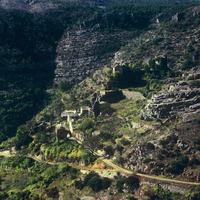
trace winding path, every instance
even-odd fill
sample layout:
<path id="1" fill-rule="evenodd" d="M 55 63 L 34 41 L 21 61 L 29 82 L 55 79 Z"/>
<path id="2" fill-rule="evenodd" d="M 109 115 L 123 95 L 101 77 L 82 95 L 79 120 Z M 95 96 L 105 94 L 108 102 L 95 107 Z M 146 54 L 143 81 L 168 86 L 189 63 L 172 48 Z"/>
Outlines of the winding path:
<path id="1" fill-rule="evenodd" d="M 102 159 L 103 162 L 117 171 L 121 173 L 129 175 L 134 174 L 139 177 L 144 178 L 151 180 L 153 180 L 166 183 L 172 183 L 182 185 L 199 186 L 200 186 L 200 182 L 181 181 L 181 180 L 172 179 L 164 177 L 157 176 L 144 174 L 140 173 L 135 173 L 132 171 L 121 167 L 113 163 L 113 161 L 108 159 Z"/>
<path id="2" fill-rule="evenodd" d="M 116 164 L 111 160 L 109 159 L 99 158 L 99 160 L 103 162 L 108 166 L 112 168 L 113 169 L 97 169 L 89 167 L 80 166 L 71 164 L 64 162 L 54 162 L 43 160 L 39 157 L 30 155 L 27 155 L 27 157 L 32 159 L 38 162 L 44 163 L 46 164 L 53 165 L 66 164 L 77 169 L 87 171 L 87 172 L 94 171 L 98 173 L 100 172 L 104 172 L 106 171 L 110 173 L 114 173 L 118 172 L 125 175 L 131 175 L 133 174 L 141 178 L 144 178 L 149 180 L 150 181 L 156 181 L 164 183 L 181 185 L 190 186 L 200 186 L 200 182 L 183 181 L 169 178 L 151 175 L 144 174 L 140 173 L 135 173 L 134 171 L 126 169 Z M 0 151 L 0 156 L 5 157 L 13 157 L 15 156 L 14 152 L 13 154 L 8 150 L 4 150 L 6 151 Z"/>

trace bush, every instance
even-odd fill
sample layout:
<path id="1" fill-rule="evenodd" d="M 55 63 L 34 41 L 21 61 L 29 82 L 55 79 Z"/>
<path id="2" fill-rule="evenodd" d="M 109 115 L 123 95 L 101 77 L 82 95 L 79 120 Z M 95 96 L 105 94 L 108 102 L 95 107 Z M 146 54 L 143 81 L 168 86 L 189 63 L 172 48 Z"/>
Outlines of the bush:
<path id="1" fill-rule="evenodd" d="M 94 130 L 95 126 L 95 124 L 94 120 L 90 118 L 88 118 L 84 119 L 84 121 L 80 124 L 79 128 L 81 131 L 85 131 L 89 129 Z"/>
<path id="2" fill-rule="evenodd" d="M 94 192 L 98 192 L 102 190 L 104 190 L 110 187 L 111 183 L 111 180 L 107 178 L 102 178 L 97 174 L 93 172 L 89 173 L 85 178 L 84 181 L 84 185 L 90 187 Z"/>
<path id="3" fill-rule="evenodd" d="M 147 79 L 158 79 L 165 78 L 165 77 L 169 72 L 170 74 L 170 69 L 168 67 L 168 62 L 167 57 L 157 57 L 159 58 L 152 59 L 148 62 L 150 63 L 144 67 L 145 69 L 145 76 L 149 78 Z"/>
<path id="4" fill-rule="evenodd" d="M 181 156 L 179 159 L 172 161 L 168 169 L 166 170 L 169 172 L 173 174 L 177 175 L 181 174 L 186 166 L 187 166 L 189 161 L 188 157 L 185 156 Z"/>
<path id="5" fill-rule="evenodd" d="M 71 89 L 71 85 L 69 85 L 69 84 L 65 82 L 61 82 L 59 86 L 59 89 L 64 92 L 65 92 Z"/>
<path id="6" fill-rule="evenodd" d="M 200 188 L 199 187 L 195 189 L 188 194 L 186 196 L 187 200 L 199 200 L 200 198 Z"/>
<path id="7" fill-rule="evenodd" d="M 137 190 L 138 189 L 140 185 L 140 181 L 138 177 L 133 175 L 131 176 L 130 176 L 126 179 L 126 183 L 130 190 Z"/>
<path id="8" fill-rule="evenodd" d="M 75 182 L 75 186 L 77 189 L 82 190 L 84 187 L 85 186 L 83 181 L 82 180 L 78 180 L 76 181 Z"/>
<path id="9" fill-rule="evenodd" d="M 8 198 L 8 194 L 5 192 L 0 192 L 0 199 L 3 199 L 1 200 L 6 199 Z"/>
<path id="10" fill-rule="evenodd" d="M 116 72 L 116 74 L 112 76 L 108 84 L 108 88 L 122 88 L 137 87 L 141 87 L 145 85 L 146 83 L 143 79 L 144 74 L 142 70 L 139 67 L 135 66 L 123 66 L 121 72 Z"/>
<path id="11" fill-rule="evenodd" d="M 4 141 L 4 139 L 5 141 L 7 137 L 1 132 L 0 133 L 0 143 Z"/>
<path id="12" fill-rule="evenodd" d="M 115 151 L 112 146 L 106 146 L 105 145 L 104 150 L 106 154 L 106 155 L 113 156 Z"/>
<path id="13" fill-rule="evenodd" d="M 41 174 L 43 179 L 45 183 L 46 184 L 48 185 L 49 184 L 53 181 L 58 177 L 66 173 L 66 172 L 72 177 L 76 177 L 77 171 L 77 170 L 69 166 L 63 165 L 65 164 L 61 164 L 57 166 L 53 166 L 48 168 Z"/>
<path id="14" fill-rule="evenodd" d="M 102 114 L 103 115 L 107 114 L 110 115 L 115 111 L 110 105 L 109 103 L 103 103 L 105 104 L 101 104 L 100 107 L 100 111 Z"/>
<path id="15" fill-rule="evenodd" d="M 130 191 L 136 190 L 138 189 L 140 185 L 140 181 L 138 177 L 133 175 L 132 175 L 128 177 L 119 176 L 117 179 L 116 183 L 116 187 L 118 191 L 119 192 L 123 192 L 124 186 L 126 185 Z"/>
<path id="16" fill-rule="evenodd" d="M 118 191 L 118 192 L 122 193 L 124 188 L 124 177 L 120 176 L 119 176 L 116 181 L 116 188 Z"/>
<path id="17" fill-rule="evenodd" d="M 165 190 L 159 185 L 157 185 L 157 186 L 153 188 L 153 195 L 151 196 L 151 200 L 173 200 L 173 195 L 169 190 Z"/>
<path id="18" fill-rule="evenodd" d="M 9 198 L 7 199 L 12 200 L 25 200 L 30 199 L 30 195 L 31 195 L 30 191 L 20 191 L 16 190 L 18 191 L 13 191 L 9 192 Z"/>
<path id="19" fill-rule="evenodd" d="M 17 131 L 15 145 L 16 149 L 21 149 L 22 146 L 26 146 L 33 141 L 32 140 L 32 139 L 29 135 L 29 131 L 26 126 L 21 126 L 20 129 L 19 127 Z"/>
<path id="20" fill-rule="evenodd" d="M 89 153 L 85 153 L 82 157 L 82 159 L 86 165 L 89 165 L 90 164 L 96 160 L 96 158 L 93 154 Z"/>
<path id="21" fill-rule="evenodd" d="M 96 176 L 95 176 L 90 179 L 89 180 L 87 183 L 87 184 L 94 192 L 98 192 L 102 190 L 103 189 L 102 186 L 102 181 L 100 177 Z"/>

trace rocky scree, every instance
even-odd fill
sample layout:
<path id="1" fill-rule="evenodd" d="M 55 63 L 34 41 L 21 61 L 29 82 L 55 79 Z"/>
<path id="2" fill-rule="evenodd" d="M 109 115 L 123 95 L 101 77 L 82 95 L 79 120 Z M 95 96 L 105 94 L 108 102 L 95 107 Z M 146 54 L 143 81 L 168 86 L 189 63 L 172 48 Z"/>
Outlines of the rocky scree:
<path id="1" fill-rule="evenodd" d="M 135 33 L 130 31 L 114 31 L 110 32 L 102 31 L 94 31 L 90 29 L 86 29 L 84 30 L 79 30 L 67 32 L 65 33 L 60 42 L 57 49 L 57 57 L 56 61 L 57 63 L 57 67 L 55 71 L 55 77 L 54 81 L 56 85 L 58 85 L 63 82 L 70 85 L 81 82 L 83 80 L 88 76 L 93 73 L 98 69 L 106 65 L 110 65 L 110 63 L 113 57 L 115 52 L 119 50 L 122 45 L 128 42 L 131 38 L 135 36 Z"/>

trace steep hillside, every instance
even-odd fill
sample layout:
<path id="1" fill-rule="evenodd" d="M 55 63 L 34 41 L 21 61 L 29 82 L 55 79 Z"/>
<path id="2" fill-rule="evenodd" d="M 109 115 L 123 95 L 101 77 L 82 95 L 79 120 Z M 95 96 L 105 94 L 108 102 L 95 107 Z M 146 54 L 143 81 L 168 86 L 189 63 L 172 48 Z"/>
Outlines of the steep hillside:
<path id="1" fill-rule="evenodd" d="M 130 5 L 159 5 L 181 5 L 185 4 L 198 3 L 198 0 L 181 0 L 177 1 L 169 0 L 126 0 L 122 2 L 121 0 L 1 0 L 0 3 L 0 7 L 4 9 L 13 10 L 22 10 L 36 13 L 47 12 L 51 11 L 52 10 L 62 9 L 64 6 L 75 5 L 83 6 L 88 7 L 99 6 L 102 8 L 113 6 L 125 5 L 129 4 Z"/>
<path id="2" fill-rule="evenodd" d="M 58 86 L 61 83 L 68 84 L 69 86 L 82 81 L 89 75 L 95 72 L 95 70 L 99 68 L 110 64 L 112 58 L 115 52 L 125 43 L 130 39 L 134 37 L 134 32 L 128 31 L 105 32 L 92 30 L 78 30 L 80 31 L 68 32 L 63 36 L 62 42 L 61 40 L 57 49 L 57 57 L 56 61 L 57 63 L 57 67 L 55 73 L 55 82 Z"/>
<path id="3" fill-rule="evenodd" d="M 83 13 L 83 7 L 70 5 L 63 8 L 44 14 L 33 14 L 22 11 L 9 11 L 1 10 L 0 15 L 1 39 L 0 43 L 1 69 L 1 100 L 0 114 L 2 121 L 0 125 L 0 131 L 2 136 L 1 141 L 8 136 L 14 135 L 17 127 L 33 117 L 48 99 L 46 91 L 49 87 L 53 85 L 53 78 L 57 86 L 64 82 L 64 88 L 69 82 L 69 85 L 79 82 L 96 69 L 109 63 L 113 55 L 123 44 L 143 31 L 151 22 L 151 18 L 160 10 L 150 9 L 144 14 L 145 10 L 132 7 L 128 9 L 124 8 L 113 8 L 107 11 L 97 8 L 88 8 Z M 120 18 L 119 10 L 124 17 Z M 79 52 L 79 59 L 77 59 L 77 52 Z M 55 76 L 54 78 L 54 71 L 56 67 Z"/>
<path id="4" fill-rule="evenodd" d="M 56 55 L 57 44 L 61 37 L 65 29 L 74 26 L 79 19 L 89 18 L 91 13 L 92 16 L 94 12 L 88 8 L 88 12 L 83 13 L 81 7 L 74 8 L 69 6 L 63 10 L 45 14 L 44 15 L 27 13 L 22 11 L 10 11 L 0 10 L 0 73 L 0 100 L 0 115 L 1 121 L 0 126 L 0 130 L 2 138 L 0 140 L 4 139 L 8 136 L 14 135 L 18 126 L 28 120 L 41 109 L 44 103 L 48 101 L 48 97 L 46 91 L 53 83 Z M 73 8 L 73 15 L 71 12 Z"/>
<path id="5" fill-rule="evenodd" d="M 200 196 L 200 169 L 199 112 L 200 90 L 199 86 L 200 70 L 199 39 L 200 31 L 200 6 L 160 6 L 125 6 L 111 7 L 104 9 L 97 7 L 70 6 L 44 14 L 32 14 L 25 12 L 13 12 L 2 11 L 0 23 L 2 40 L 0 42 L 0 61 L 1 65 L 0 82 L 1 100 L 0 113 L 1 120 L 0 129 L 3 141 L 0 145 L 0 174 L 1 180 L 0 199 L 11 200 L 82 199 L 99 200 L 103 199 L 114 200 L 140 199 L 157 200 L 198 200 Z M 7 134 L 16 135 L 5 140 Z"/>

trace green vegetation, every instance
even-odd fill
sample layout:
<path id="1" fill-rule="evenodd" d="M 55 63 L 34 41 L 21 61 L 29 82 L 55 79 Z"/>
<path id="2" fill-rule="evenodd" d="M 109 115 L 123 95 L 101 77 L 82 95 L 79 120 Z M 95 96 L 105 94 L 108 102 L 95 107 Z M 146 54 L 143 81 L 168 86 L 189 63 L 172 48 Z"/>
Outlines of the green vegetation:
<path id="1" fill-rule="evenodd" d="M 108 88 L 120 88 L 137 87 L 141 87 L 145 85 L 145 81 L 143 79 L 143 73 L 139 67 L 125 66 L 121 69 L 123 71 L 121 72 L 116 72 L 113 76 L 108 84 Z"/>
<path id="2" fill-rule="evenodd" d="M 199 148 L 200 143 L 197 139 L 191 148 L 189 142 L 177 144 L 179 136 L 165 138 L 166 134 L 179 130 L 173 125 L 174 119 L 165 122 L 145 121 L 142 117 L 142 110 L 146 105 L 148 98 L 163 87 L 166 81 L 172 77 L 175 78 L 174 69 L 189 69 L 198 64 L 198 51 L 193 44 L 187 46 L 181 59 L 181 68 L 169 59 L 163 51 L 172 50 L 171 42 L 169 38 L 162 36 L 165 25 L 160 25 L 158 29 L 156 24 L 149 27 L 157 14 L 166 9 L 162 16 L 164 20 L 169 10 L 164 7 L 126 5 L 106 8 L 74 6 L 67 6 L 57 11 L 53 11 L 42 15 L 15 11 L 11 12 L 0 10 L 0 53 L 0 116 L 1 120 L 0 127 L 0 148 L 9 154 L 9 148 L 14 147 L 17 151 L 15 156 L 10 158 L 0 158 L 0 199 L 11 200 L 22 200 L 57 199 L 60 193 L 64 195 L 69 191 L 70 195 L 63 199 L 72 199 L 77 192 L 78 197 L 90 195 L 104 195 L 107 191 L 108 195 L 119 195 L 114 199 L 134 199 L 134 194 L 141 187 L 139 178 L 134 175 L 127 177 L 121 175 L 98 163 L 101 159 L 97 159 L 96 153 L 102 154 L 118 163 L 127 167 L 135 167 L 142 171 L 145 167 L 146 173 L 159 174 L 163 173 L 176 176 L 181 175 L 188 166 L 198 171 L 199 157 L 191 157 L 188 152 L 192 152 Z M 141 33 L 147 29 L 152 28 L 150 32 L 141 34 L 134 47 L 128 45 L 125 50 L 133 54 L 132 58 L 134 62 L 129 61 L 123 66 L 117 66 L 115 74 L 111 75 L 111 69 L 104 69 L 105 71 L 85 81 L 74 87 L 70 86 L 64 82 L 50 90 L 52 86 L 55 66 L 57 45 L 65 30 L 80 29 L 89 29 L 93 32 L 102 31 L 107 34 L 113 31 L 131 31 Z M 61 113 L 65 110 L 78 109 L 82 106 L 91 105 L 91 98 L 94 93 L 103 92 L 108 89 L 102 99 L 102 103 L 98 106 L 99 115 L 94 117 L 90 114 L 83 114 L 73 121 L 74 133 L 69 133 L 67 120 L 61 117 Z M 179 196 L 165 189 L 159 185 L 146 191 L 146 195 L 152 200 L 177 200 Z M 180 197 L 185 200 L 199 200 L 199 188 L 198 188 Z M 155 55 L 155 45 L 163 50 L 160 55 Z M 59 134 L 56 135 L 58 126 L 64 126 L 60 130 L 60 136 L 65 135 L 57 140 Z M 186 31 L 178 26 L 168 30 Z M 113 179 L 102 177 L 101 170 L 109 177 Z M 150 36 L 153 32 L 157 36 L 152 40 Z M 191 80 L 191 84 L 198 86 L 199 83 Z M 177 9 L 172 9 L 169 13 L 174 13 Z M 148 56 L 144 56 L 143 52 L 148 52 Z M 2 143 L 1 142 L 13 136 L 15 136 Z M 81 137 L 77 141 L 73 139 L 77 137 Z M 94 172 L 96 165 L 98 174 Z M 181 24 L 186 26 L 189 21 Z M 198 25 L 199 19 L 194 24 Z M 126 159 L 131 157 L 130 162 Z M 177 40 L 178 36 L 173 36 Z"/>
<path id="3" fill-rule="evenodd" d="M 22 126 L 18 128 L 17 133 L 15 139 L 16 139 L 15 142 L 15 146 L 17 150 L 22 149 L 20 148 L 28 145 L 28 144 L 32 142 L 32 138 L 29 135 L 30 130 L 27 128 L 30 128 L 26 126 Z"/>
<path id="4" fill-rule="evenodd" d="M 82 131 L 84 131 L 88 130 L 93 131 L 95 128 L 95 123 L 93 119 L 89 118 L 85 118 L 81 124 L 80 123 L 79 129 Z"/>
<path id="5" fill-rule="evenodd" d="M 69 30 L 72 28 L 90 28 L 108 32 L 115 30 L 127 30 L 140 31 L 145 29 L 150 25 L 152 17 L 166 8 L 162 7 L 155 7 L 143 6 L 139 7 L 132 5 L 122 6 L 112 6 L 107 9 L 101 9 L 97 7 L 88 7 L 85 9 L 84 5 L 66 4 L 60 10 L 42 14 L 33 14 L 15 10 L 12 11 L 0 10 L 0 63 L 1 67 L 0 72 L 0 111 L 1 125 L 0 123 L 1 140 L 11 136 L 15 135 L 17 128 L 31 118 L 49 102 L 49 99 L 46 91 L 52 84 L 55 69 L 56 51 L 57 44 L 65 30 Z M 69 85 L 62 83 L 60 87 L 64 91 L 69 90 Z"/>
<path id="6" fill-rule="evenodd" d="M 53 77 L 54 65 L 56 42 L 60 36 L 61 32 L 59 24 L 55 23 L 55 20 L 41 16 L 36 16 L 27 13 L 15 11 L 10 12 L 0 10 L 0 35 L 1 39 L 0 46 L 0 63 L 1 67 L 0 84 L 0 116 L 1 120 L 0 127 L 0 131 L 7 136 L 12 136 L 15 134 L 17 127 L 29 119 L 41 109 L 44 104 L 48 101 L 48 98 L 45 91 L 52 82 Z"/>
<path id="7" fill-rule="evenodd" d="M 117 177 L 116 182 L 116 188 L 118 191 L 119 192 L 123 192 L 124 189 L 128 189 L 130 191 L 128 192 L 133 192 L 133 191 L 138 189 L 140 185 L 140 181 L 139 178 L 133 175 L 132 175 L 128 177 L 124 177 L 120 175 L 120 176 Z"/>
<path id="8" fill-rule="evenodd" d="M 106 178 L 102 178 L 97 174 L 93 172 L 92 172 L 85 176 L 85 177 L 83 181 L 80 181 L 80 180 L 75 183 L 75 185 L 78 189 L 82 189 L 87 186 L 88 187 L 89 187 L 95 192 L 100 192 L 101 190 L 105 190 L 109 188 L 111 185 L 112 181 L 110 179 Z"/>
<path id="9" fill-rule="evenodd" d="M 22 11 L 11 11 L 0 10 L 0 35 L 1 39 L 0 44 L 0 63 L 1 67 L 0 72 L 0 119 L 1 117 L 0 132 L 4 134 L 1 140 L 16 134 L 17 127 L 33 117 L 49 100 L 46 91 L 52 84 L 55 66 L 56 48 L 57 44 L 65 30 L 78 27 L 87 28 L 93 28 L 97 26 L 101 31 L 111 31 L 117 29 L 129 30 L 130 29 L 143 29 L 149 26 L 151 18 L 161 9 L 145 7 L 139 8 L 134 6 L 114 7 L 105 10 L 95 7 L 88 7 L 86 9 L 80 5 L 69 4 L 64 6 L 61 10 L 47 13 L 43 15 L 27 13 Z M 62 82 L 60 88 L 65 91 L 69 89 L 69 86 Z"/>
<path id="10" fill-rule="evenodd" d="M 188 200 L 199 200 L 200 198 L 200 188 L 198 187 L 196 188 L 190 192 L 186 195 L 187 199 Z"/>
<path id="11" fill-rule="evenodd" d="M 162 80 L 164 80 L 172 75 L 171 69 L 169 69 L 167 59 L 166 57 L 157 57 L 159 58 L 151 59 L 148 64 L 144 64 L 140 63 L 132 65 L 127 65 L 123 66 L 119 69 L 116 69 L 117 71 L 111 78 L 109 82 L 108 83 L 108 87 L 109 89 L 118 88 L 133 88 L 144 93 L 144 95 L 148 95 L 149 92 L 156 91 L 160 90 L 162 85 Z"/>
<path id="12" fill-rule="evenodd" d="M 175 199 L 174 200 L 178 197 L 177 195 L 172 193 L 168 190 L 163 189 L 160 185 L 157 185 L 157 186 L 153 188 L 153 196 L 150 198 L 153 200 L 153 199 L 160 200 L 171 200 Z"/>
<path id="13" fill-rule="evenodd" d="M 170 164 L 169 168 L 167 169 L 168 171 L 169 172 L 176 175 L 179 174 L 181 174 L 183 171 L 186 166 L 187 168 L 188 162 L 189 162 L 188 157 L 184 156 L 182 156 L 176 160 L 172 161 Z"/>
<path id="14" fill-rule="evenodd" d="M 88 164 L 92 163 L 95 159 L 95 156 L 94 156 L 78 144 L 76 142 L 70 141 L 64 141 L 66 142 L 59 143 L 55 143 L 44 145 L 41 146 L 41 151 L 40 153 L 48 160 L 65 161 L 63 160 L 73 163 L 77 163 L 82 162 L 87 165 Z"/>
<path id="15" fill-rule="evenodd" d="M 0 197 L 3 197 L 3 199 L 14 200 L 22 200 L 31 199 L 29 200 L 41 199 L 45 192 L 45 188 L 51 188 L 51 185 L 54 181 L 65 178 L 66 180 L 70 181 L 77 178 L 79 174 L 79 171 L 70 167 L 65 164 L 55 165 L 57 166 L 51 166 L 43 164 L 38 163 L 29 158 L 23 157 L 16 157 L 14 158 L 5 159 L 0 161 L 0 177 L 5 177 L 1 181 L 1 185 L 4 189 L 0 191 Z M 4 169 L 6 165 L 6 170 Z"/>

